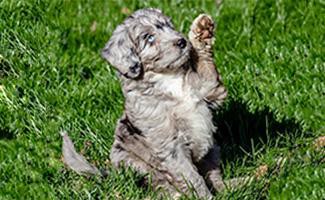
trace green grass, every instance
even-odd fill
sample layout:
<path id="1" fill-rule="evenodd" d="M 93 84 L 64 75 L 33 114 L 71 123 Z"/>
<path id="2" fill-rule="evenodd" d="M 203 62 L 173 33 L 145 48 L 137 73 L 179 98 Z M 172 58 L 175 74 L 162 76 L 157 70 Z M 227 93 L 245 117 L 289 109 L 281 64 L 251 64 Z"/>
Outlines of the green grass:
<path id="1" fill-rule="evenodd" d="M 158 7 L 171 17 L 177 29 L 186 34 L 193 19 L 201 12 L 209 13 L 217 22 L 215 49 L 215 60 L 229 90 L 229 97 L 224 107 L 215 118 L 220 130 L 216 136 L 223 149 L 223 158 L 222 165 L 225 178 L 254 173 L 254 168 L 266 163 L 269 167 L 269 173 L 261 180 L 237 190 L 229 190 L 216 195 L 216 199 L 325 199 L 325 174 L 324 151 L 316 150 L 311 143 L 315 138 L 324 134 L 325 128 L 325 33 L 325 2 L 320 0 L 301 1 L 287 0 L 242 1 L 224 0 L 220 7 L 216 7 L 213 1 L 123 1 L 23 0 L 2 0 L 0 4 L 0 187 L 0 199 L 143 199 L 157 195 L 149 188 L 138 188 L 136 182 L 142 179 L 129 170 L 117 171 L 111 168 L 108 157 L 113 138 L 114 125 L 123 110 L 123 97 L 114 71 L 100 56 L 100 51 L 116 26 L 128 15 L 121 11 L 125 7 L 132 11 L 145 7 Z M 63 129 L 69 132 L 78 149 L 82 149 L 87 158 L 100 167 L 110 169 L 111 173 L 107 178 L 92 177 L 88 178 L 79 176 L 65 168 L 61 161 L 61 139 L 58 132 Z M 281 168 L 277 167 L 277 160 L 281 157 L 286 159 Z"/>

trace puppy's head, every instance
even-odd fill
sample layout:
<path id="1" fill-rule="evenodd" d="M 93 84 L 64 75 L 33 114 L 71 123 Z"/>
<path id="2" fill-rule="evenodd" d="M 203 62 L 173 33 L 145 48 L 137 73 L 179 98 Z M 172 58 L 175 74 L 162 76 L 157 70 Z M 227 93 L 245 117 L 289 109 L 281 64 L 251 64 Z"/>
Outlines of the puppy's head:
<path id="1" fill-rule="evenodd" d="M 165 72 L 172 71 L 182 66 L 188 59 L 191 46 L 189 42 L 178 32 L 174 28 L 169 18 L 162 14 L 161 10 L 153 9 L 143 9 L 137 11 L 129 17 L 120 25 L 116 29 L 102 51 L 102 56 L 122 74 L 126 77 L 132 79 L 139 79 L 146 71 Z"/>

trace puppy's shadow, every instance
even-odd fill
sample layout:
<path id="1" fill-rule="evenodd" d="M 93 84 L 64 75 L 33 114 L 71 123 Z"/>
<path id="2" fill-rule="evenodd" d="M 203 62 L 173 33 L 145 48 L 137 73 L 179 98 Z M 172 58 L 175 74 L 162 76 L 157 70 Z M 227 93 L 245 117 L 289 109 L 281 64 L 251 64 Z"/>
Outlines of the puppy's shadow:
<path id="1" fill-rule="evenodd" d="M 240 102 L 235 101 L 231 101 L 214 116 L 214 121 L 218 129 L 217 133 L 215 135 L 216 142 L 221 146 L 222 156 L 222 160 L 231 162 L 242 158 L 246 152 L 252 152 L 253 148 L 260 147 L 266 143 L 274 141 L 282 134 L 287 134 L 301 132 L 303 128 L 292 120 L 283 120 L 282 122 L 278 122 L 275 117 L 275 114 L 266 109 L 253 113 L 249 112 L 248 106 Z"/>
<path id="2" fill-rule="evenodd" d="M 15 139 L 15 135 L 14 132 L 10 131 L 9 128 L 4 127 L 0 127 L 0 140 L 10 140 Z"/>

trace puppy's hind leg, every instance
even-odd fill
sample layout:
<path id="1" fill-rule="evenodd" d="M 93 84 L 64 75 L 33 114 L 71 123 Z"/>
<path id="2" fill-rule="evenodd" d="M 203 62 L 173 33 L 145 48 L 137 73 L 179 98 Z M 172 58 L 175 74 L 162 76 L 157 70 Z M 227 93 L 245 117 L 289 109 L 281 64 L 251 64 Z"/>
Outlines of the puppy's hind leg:
<path id="1" fill-rule="evenodd" d="M 115 135 L 115 140 L 112 147 L 110 154 L 110 158 L 111 162 L 116 168 L 125 167 L 129 167 L 136 171 L 136 172 L 140 174 L 145 175 L 144 179 L 142 186 L 146 186 L 150 183 L 154 189 L 161 189 L 163 190 L 159 193 L 161 197 L 165 196 L 172 197 L 176 197 L 181 195 L 177 190 L 174 184 L 174 179 L 170 174 L 168 170 L 161 165 L 161 161 L 154 152 L 144 139 L 142 135 L 138 131 L 127 119 L 124 115 L 119 121 L 116 128 Z M 152 177 L 149 180 L 149 175 Z"/>
<path id="2" fill-rule="evenodd" d="M 232 189 L 240 188 L 253 182 L 257 180 L 261 177 L 265 175 L 267 171 L 267 167 L 264 165 L 260 166 L 256 171 L 255 175 L 251 176 L 243 176 L 230 179 L 226 180 L 223 180 L 220 167 L 220 147 L 216 145 L 215 145 L 202 160 L 196 164 L 200 173 L 205 179 L 208 185 L 213 188 L 216 192 L 221 192 L 225 189 L 227 188 Z"/>
<path id="3" fill-rule="evenodd" d="M 115 166 L 119 167 L 120 163 L 125 164 L 133 168 L 141 173 L 151 174 L 152 176 L 151 184 L 156 188 L 161 188 L 169 193 L 173 198 L 181 195 L 181 193 L 191 195 L 192 190 L 198 197 L 211 199 L 212 198 L 211 194 L 206 185 L 204 180 L 198 172 L 196 168 L 193 164 L 189 154 L 190 152 L 184 150 L 184 142 L 181 138 L 171 140 L 167 146 L 160 147 L 156 146 L 153 148 L 150 143 L 147 143 L 144 137 L 140 134 L 132 131 L 132 124 L 122 119 L 118 124 L 115 134 L 115 141 L 111 153 L 111 161 Z"/>
<path id="4" fill-rule="evenodd" d="M 216 145 L 213 146 L 213 147 L 204 158 L 197 163 L 196 164 L 200 173 L 205 179 L 209 187 L 211 187 L 217 192 L 224 190 L 226 185 L 224 183 L 221 172 L 220 167 L 220 147 Z"/>

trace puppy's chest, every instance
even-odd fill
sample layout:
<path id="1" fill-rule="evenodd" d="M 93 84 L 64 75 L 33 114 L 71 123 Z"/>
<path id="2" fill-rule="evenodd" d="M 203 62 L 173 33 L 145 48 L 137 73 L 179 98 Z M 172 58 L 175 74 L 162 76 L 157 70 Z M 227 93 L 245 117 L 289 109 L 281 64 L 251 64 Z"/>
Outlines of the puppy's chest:
<path id="1" fill-rule="evenodd" d="M 191 88 L 191 85 L 185 82 L 183 76 L 166 76 L 162 77 L 160 81 L 156 83 L 155 87 L 161 91 L 175 98 L 175 103 L 167 108 L 168 112 L 171 117 L 169 119 L 173 120 L 173 123 L 175 130 L 178 130 L 177 134 L 182 137 L 184 137 L 185 141 L 190 143 L 190 147 L 193 154 L 193 157 L 199 160 L 205 155 L 212 145 L 213 143 L 212 135 L 215 129 L 212 121 L 212 117 L 211 113 L 203 99 L 195 89 Z"/>

